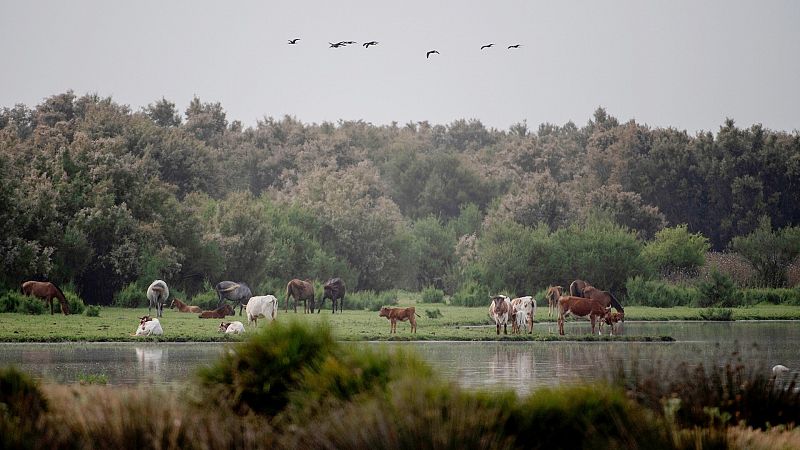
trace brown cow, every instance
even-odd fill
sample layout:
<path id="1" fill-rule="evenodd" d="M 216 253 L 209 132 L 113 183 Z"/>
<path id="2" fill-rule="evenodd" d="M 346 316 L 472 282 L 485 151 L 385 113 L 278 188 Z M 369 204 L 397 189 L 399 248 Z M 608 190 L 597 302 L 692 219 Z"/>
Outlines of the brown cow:
<path id="1" fill-rule="evenodd" d="M 297 304 L 300 300 L 304 301 L 304 312 L 309 313 L 309 305 L 308 301 L 310 301 L 310 311 L 312 314 L 315 305 L 314 292 L 314 288 L 310 281 L 305 281 L 297 279 L 293 279 L 287 284 L 286 291 L 286 305 L 285 312 L 288 312 L 289 298 L 294 299 L 294 312 L 297 313 Z"/>
<path id="2" fill-rule="evenodd" d="M 592 335 L 595 332 L 597 320 L 605 317 L 608 311 L 601 303 L 596 300 L 581 297 L 567 296 L 561 296 L 558 303 L 559 307 L 558 327 L 560 335 L 564 335 L 564 320 L 567 314 L 572 314 L 581 317 L 589 316 L 592 328 Z"/>
<path id="3" fill-rule="evenodd" d="M 396 324 L 398 320 L 403 321 L 408 320 L 411 325 L 411 332 L 416 333 L 416 317 L 422 317 L 415 313 L 415 307 L 399 308 L 384 307 L 380 308 L 379 317 L 386 317 L 390 322 L 390 333 L 396 333 Z"/>
<path id="4" fill-rule="evenodd" d="M 201 319 L 213 318 L 217 318 L 221 319 L 228 315 L 235 315 L 235 311 L 231 305 L 226 303 L 222 306 L 212 311 L 207 310 L 202 312 L 198 317 Z"/>
<path id="5" fill-rule="evenodd" d="M 618 330 L 618 322 L 624 322 L 624 313 L 608 311 L 606 315 L 603 320 L 603 321 L 611 327 L 611 332 L 610 330 L 611 335 L 614 335 L 616 330 Z M 602 321 L 601 324 L 602 327 Z"/>

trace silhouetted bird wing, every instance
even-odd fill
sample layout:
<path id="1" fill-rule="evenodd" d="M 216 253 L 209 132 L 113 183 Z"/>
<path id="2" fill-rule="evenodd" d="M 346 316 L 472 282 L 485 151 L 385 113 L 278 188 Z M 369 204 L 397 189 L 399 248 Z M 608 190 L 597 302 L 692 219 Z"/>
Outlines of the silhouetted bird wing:
<path id="1" fill-rule="evenodd" d="M 520 44 L 516 44 L 514 45 L 510 45 L 509 44 L 508 49 L 514 48 L 518 48 L 522 45 Z"/>
<path id="2" fill-rule="evenodd" d="M 436 50 L 431 50 L 426 53 L 426 58 L 429 58 L 430 55 L 436 53 L 434 54 L 438 54 L 440 53 Z"/>
<path id="3" fill-rule="evenodd" d="M 289 39 L 288 42 L 290 44 L 296 44 L 299 39 L 300 41 L 300 38 L 297 38 L 293 39 Z"/>
<path id="4" fill-rule="evenodd" d="M 481 46 L 481 50 L 483 49 L 492 47 L 495 44 L 491 43 L 489 44 L 488 44 Z"/>

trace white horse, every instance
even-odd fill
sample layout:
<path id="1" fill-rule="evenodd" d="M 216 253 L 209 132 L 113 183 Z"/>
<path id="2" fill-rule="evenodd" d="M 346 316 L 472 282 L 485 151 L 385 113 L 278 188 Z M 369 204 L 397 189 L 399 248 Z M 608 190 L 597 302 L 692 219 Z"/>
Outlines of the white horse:
<path id="1" fill-rule="evenodd" d="M 166 283 L 162 280 L 156 280 L 147 288 L 147 297 L 149 301 L 148 314 L 149 315 L 153 306 L 155 306 L 157 311 L 157 317 L 163 317 L 163 307 L 169 296 L 169 290 Z"/>

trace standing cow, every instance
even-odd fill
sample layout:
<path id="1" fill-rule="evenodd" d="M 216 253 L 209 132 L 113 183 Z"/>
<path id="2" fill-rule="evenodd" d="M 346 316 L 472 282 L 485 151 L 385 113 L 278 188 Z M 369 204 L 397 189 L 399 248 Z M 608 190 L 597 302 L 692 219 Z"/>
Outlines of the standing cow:
<path id="1" fill-rule="evenodd" d="M 163 317 L 163 307 L 169 297 L 169 290 L 167 284 L 162 280 L 154 280 L 148 288 L 146 294 L 149 302 L 148 309 L 148 316 L 150 313 L 154 305 L 157 311 L 156 317 Z"/>
<path id="2" fill-rule="evenodd" d="M 249 287 L 244 282 L 222 281 L 215 286 L 215 290 L 218 295 L 218 308 L 222 307 L 223 304 L 226 299 L 234 302 L 234 309 L 237 302 L 239 306 L 239 315 L 242 316 L 242 311 L 248 300 L 252 297 L 252 293 Z"/>
<path id="3" fill-rule="evenodd" d="M 493 297 L 490 306 L 489 314 L 496 323 L 497 335 L 499 335 L 501 326 L 503 327 L 504 334 L 507 334 L 507 326 L 510 319 L 512 311 L 510 299 L 504 295 L 498 295 Z"/>
<path id="4" fill-rule="evenodd" d="M 325 299 L 332 299 L 332 311 L 335 315 L 337 301 L 338 299 L 340 313 L 342 313 L 344 299 L 346 291 L 346 287 L 343 280 L 339 278 L 332 278 L 325 282 L 323 289 L 323 294 L 319 304 L 317 313 L 319 313 L 324 303 Z"/>

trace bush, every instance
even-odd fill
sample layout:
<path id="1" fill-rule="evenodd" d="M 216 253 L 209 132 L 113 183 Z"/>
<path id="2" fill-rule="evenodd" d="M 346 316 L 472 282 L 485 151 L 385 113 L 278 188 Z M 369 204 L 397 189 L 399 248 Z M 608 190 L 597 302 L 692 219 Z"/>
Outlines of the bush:
<path id="1" fill-rule="evenodd" d="M 45 312 L 49 313 L 49 305 L 46 305 L 45 302 L 40 299 L 34 297 L 22 296 L 19 301 L 16 312 L 21 314 L 38 315 L 44 314 Z M 55 304 L 59 304 L 57 300 L 54 300 Z M 54 304 L 54 311 L 58 309 Z"/>
<path id="2" fill-rule="evenodd" d="M 775 304 L 800 305 L 800 289 L 796 288 L 792 289 L 780 288 L 757 288 L 753 289 L 743 289 L 740 293 L 743 305 L 752 305 L 764 303 Z"/>
<path id="3" fill-rule="evenodd" d="M 219 303 L 219 299 L 217 293 L 212 290 L 199 293 L 192 298 L 189 304 L 198 306 L 204 310 L 212 310 L 216 309 Z"/>
<path id="4" fill-rule="evenodd" d="M 146 295 L 146 290 L 143 290 L 134 283 L 130 283 L 123 290 L 117 293 L 114 298 L 114 305 L 119 307 L 132 308 L 136 308 L 147 307 L 149 302 Z"/>
<path id="5" fill-rule="evenodd" d="M 14 291 L 6 291 L 0 295 L 0 312 L 8 313 L 12 313 L 17 312 L 20 303 L 24 300 L 25 296 L 18 292 Z"/>
<path id="6" fill-rule="evenodd" d="M 347 294 L 344 303 L 344 309 L 349 310 L 358 310 L 379 311 L 382 306 L 394 306 L 398 304 L 398 298 L 397 291 L 394 290 L 377 293 L 370 290 L 366 290 Z"/>
<path id="7" fill-rule="evenodd" d="M 670 284 L 662 281 L 652 280 L 647 280 L 640 276 L 636 276 L 627 280 L 626 285 L 627 294 L 626 301 L 628 304 L 635 305 L 665 308 L 677 306 L 688 306 L 694 304 L 697 300 L 699 295 L 697 289 L 693 288 Z"/>
<path id="8" fill-rule="evenodd" d="M 717 306 L 726 307 L 736 306 L 738 302 L 738 292 L 731 278 L 716 270 L 712 270 L 709 280 L 698 283 L 698 289 L 700 294 L 698 298 L 698 306 L 703 307 Z"/>
<path id="9" fill-rule="evenodd" d="M 13 367 L 0 368 L 0 448 L 33 448 L 37 441 L 38 433 L 37 429 L 42 415 L 47 411 L 48 407 L 47 401 L 36 382 L 27 375 Z"/>
<path id="10" fill-rule="evenodd" d="M 451 305 L 473 307 L 477 307 L 484 306 L 488 308 L 490 296 L 488 287 L 479 284 L 479 283 L 472 281 L 467 281 L 451 298 Z"/>
<path id="11" fill-rule="evenodd" d="M 444 303 L 444 291 L 440 290 L 433 287 L 427 287 L 422 292 L 422 303 Z"/>
<path id="12" fill-rule="evenodd" d="M 87 317 L 99 317 L 100 313 L 100 307 L 96 305 L 89 305 L 84 312 Z"/>
<path id="13" fill-rule="evenodd" d="M 704 320 L 711 321 L 733 321 L 733 311 L 728 308 L 709 308 L 699 312 L 700 317 Z"/>
<path id="14" fill-rule="evenodd" d="M 443 317 L 443 315 L 439 309 L 440 308 L 437 308 L 433 310 L 426 309 L 425 311 L 426 317 L 431 319 L 435 319 Z"/>
<path id="15" fill-rule="evenodd" d="M 69 306 L 71 314 L 81 314 L 85 311 L 86 306 L 82 299 L 78 295 L 71 291 L 64 290 L 64 294 Z M 58 309 L 60 310 L 60 306 Z"/>
<path id="16" fill-rule="evenodd" d="M 689 233 L 687 225 L 683 224 L 673 228 L 665 228 L 657 232 L 654 239 L 645 246 L 642 252 L 643 258 L 656 269 L 663 274 L 670 274 L 677 271 L 695 272 L 705 263 L 705 253 L 709 250 L 710 246 L 708 239 L 700 234 Z"/>

